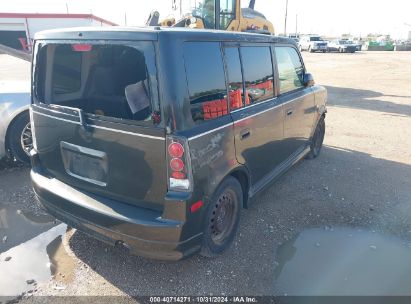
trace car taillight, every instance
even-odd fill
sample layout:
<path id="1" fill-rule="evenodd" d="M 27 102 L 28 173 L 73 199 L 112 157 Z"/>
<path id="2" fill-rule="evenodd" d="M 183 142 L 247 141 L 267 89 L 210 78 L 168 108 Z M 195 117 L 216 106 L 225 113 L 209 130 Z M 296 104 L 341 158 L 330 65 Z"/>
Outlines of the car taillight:
<path id="1" fill-rule="evenodd" d="M 180 158 L 182 157 L 184 153 L 184 149 L 182 145 L 180 143 L 176 142 L 172 142 L 168 147 L 168 152 L 171 157 L 176 158 Z"/>
<path id="2" fill-rule="evenodd" d="M 186 139 L 174 136 L 167 136 L 167 154 L 168 186 L 170 190 L 179 191 L 190 191 L 192 187 L 191 166 L 189 154 L 188 144 Z"/>
<path id="3" fill-rule="evenodd" d="M 174 171 L 180 172 L 181 171 L 184 169 L 184 162 L 179 158 L 172 158 L 170 162 L 170 168 Z"/>
<path id="4" fill-rule="evenodd" d="M 183 172 L 174 171 L 173 173 L 172 171 L 171 177 L 172 177 L 176 179 L 184 179 L 186 178 L 186 174 Z"/>

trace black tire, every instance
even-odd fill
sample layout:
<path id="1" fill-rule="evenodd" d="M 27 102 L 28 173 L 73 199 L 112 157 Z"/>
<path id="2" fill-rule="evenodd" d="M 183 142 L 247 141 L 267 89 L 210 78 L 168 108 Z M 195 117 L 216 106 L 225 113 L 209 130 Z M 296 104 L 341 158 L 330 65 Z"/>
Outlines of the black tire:
<path id="1" fill-rule="evenodd" d="M 317 124 L 310 146 L 310 151 L 307 155 L 307 159 L 312 159 L 318 157 L 320 154 L 325 134 L 325 121 L 324 116 L 322 116 Z"/>
<path id="2" fill-rule="evenodd" d="M 18 160 L 26 164 L 29 164 L 30 160 L 28 153 L 26 153 L 23 147 L 22 140 L 22 134 L 26 127 L 29 126 L 30 120 L 28 112 L 24 112 L 17 117 L 12 123 L 9 128 L 8 137 L 8 146 L 13 156 Z M 32 144 L 31 138 L 29 140 Z"/>
<path id="3" fill-rule="evenodd" d="M 242 188 L 238 180 L 230 176 L 225 179 L 218 188 L 213 196 L 212 200 L 209 204 L 207 208 L 203 231 L 203 240 L 200 255 L 207 257 L 216 257 L 225 251 L 231 244 L 236 234 L 238 227 L 240 216 L 240 212 L 243 205 L 243 195 Z"/>

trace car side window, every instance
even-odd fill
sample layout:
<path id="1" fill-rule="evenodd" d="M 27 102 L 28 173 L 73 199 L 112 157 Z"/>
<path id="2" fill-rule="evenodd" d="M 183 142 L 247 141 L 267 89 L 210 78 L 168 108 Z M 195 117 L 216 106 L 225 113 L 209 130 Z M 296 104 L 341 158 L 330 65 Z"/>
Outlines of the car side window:
<path id="1" fill-rule="evenodd" d="M 228 81 L 227 79 L 230 102 L 230 109 L 233 110 L 240 108 L 244 106 L 243 81 L 241 67 L 241 63 L 239 53 L 239 49 L 236 47 L 229 47 L 224 49 L 225 58 L 226 70 Z"/>
<path id="2" fill-rule="evenodd" d="M 304 87 L 303 82 L 304 68 L 299 56 L 296 50 L 292 47 L 276 47 L 275 50 L 276 57 L 278 69 L 279 78 L 280 86 L 280 94 L 283 94 Z"/>
<path id="3" fill-rule="evenodd" d="M 274 97 L 273 84 L 273 75 L 272 62 L 270 48 L 267 46 L 245 46 L 240 48 L 243 68 L 243 74 L 245 85 L 245 105 L 257 103 Z"/>
<path id="4" fill-rule="evenodd" d="M 236 3 L 235 1 L 222 1 L 220 4 L 220 25 L 221 29 L 227 29 L 233 19 L 235 19 L 235 15 Z"/>
<path id="5" fill-rule="evenodd" d="M 228 110 L 227 93 L 225 81 L 224 69 L 219 42 L 185 42 L 183 48 L 183 52 L 189 96 L 192 117 L 195 123 L 200 123 L 204 121 L 213 119 L 228 114 Z"/>

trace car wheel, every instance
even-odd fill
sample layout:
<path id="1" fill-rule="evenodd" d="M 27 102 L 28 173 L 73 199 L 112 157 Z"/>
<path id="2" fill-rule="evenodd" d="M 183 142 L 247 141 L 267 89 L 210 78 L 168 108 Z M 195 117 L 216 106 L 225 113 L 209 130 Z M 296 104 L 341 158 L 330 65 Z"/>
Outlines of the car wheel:
<path id="1" fill-rule="evenodd" d="M 312 159 L 318 157 L 320 154 L 325 134 L 325 121 L 324 116 L 322 116 L 319 121 L 316 127 L 310 146 L 310 151 L 307 155 L 307 159 Z"/>
<path id="2" fill-rule="evenodd" d="M 310 47 L 309 45 L 308 50 L 311 54 L 313 51 L 311 48 L 311 45 Z"/>
<path id="3" fill-rule="evenodd" d="M 30 160 L 29 155 L 30 151 L 33 147 L 31 128 L 29 114 L 28 112 L 24 112 L 14 120 L 10 126 L 8 137 L 8 144 L 12 154 L 15 158 L 24 163 L 28 164 Z"/>
<path id="4" fill-rule="evenodd" d="M 240 213 L 243 202 L 243 194 L 241 186 L 237 179 L 228 176 L 219 186 L 207 208 L 203 234 L 203 240 L 200 255 L 207 257 L 216 257 L 227 249 L 232 242 L 236 234 L 240 217 Z"/>

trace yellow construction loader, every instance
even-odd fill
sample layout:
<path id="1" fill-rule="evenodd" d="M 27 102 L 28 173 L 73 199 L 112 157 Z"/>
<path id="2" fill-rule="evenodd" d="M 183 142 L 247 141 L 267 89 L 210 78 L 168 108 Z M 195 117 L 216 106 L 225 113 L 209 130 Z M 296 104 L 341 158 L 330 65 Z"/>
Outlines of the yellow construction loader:
<path id="1" fill-rule="evenodd" d="M 249 32 L 269 34 L 275 35 L 273 24 L 265 18 L 263 14 L 254 10 L 255 0 L 250 0 L 248 8 L 241 8 L 240 0 L 172 0 L 172 8 L 175 16 L 169 17 L 162 20 L 159 19 L 159 14 L 156 10 L 152 12 L 146 23 L 149 26 L 184 27 L 196 29 L 217 29 L 230 31 Z"/>

